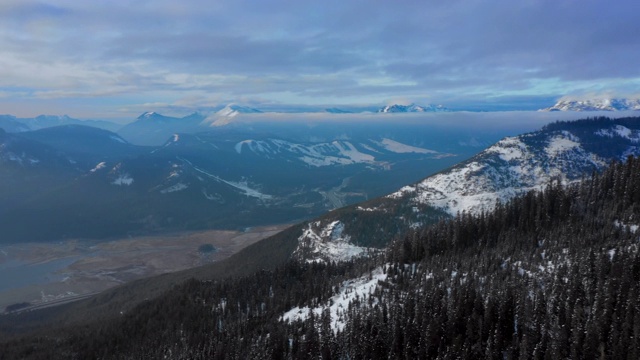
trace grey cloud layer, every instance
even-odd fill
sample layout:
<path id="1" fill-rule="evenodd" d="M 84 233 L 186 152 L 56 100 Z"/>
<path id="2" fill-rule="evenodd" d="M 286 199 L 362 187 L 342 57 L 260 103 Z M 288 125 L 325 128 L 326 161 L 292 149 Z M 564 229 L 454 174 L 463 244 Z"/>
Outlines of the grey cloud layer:
<path id="1" fill-rule="evenodd" d="M 151 103 L 159 95 L 177 101 L 185 96 L 221 98 L 250 94 L 276 101 L 328 101 L 332 99 L 374 102 L 395 96 L 423 96 L 444 99 L 479 96 L 504 96 L 510 92 L 533 96 L 562 96 L 564 92 L 594 90 L 594 85 L 632 89 L 639 84 L 640 24 L 635 18 L 639 5 L 632 1 L 607 2 L 594 0 L 454 1 L 233 1 L 70 1 L 8 1 L 0 6 L 0 46 L 5 53 L 0 58 L 0 87 L 6 92 L 19 87 L 32 89 L 31 96 L 66 96 L 79 92 L 101 96 L 105 94 L 147 93 Z"/>

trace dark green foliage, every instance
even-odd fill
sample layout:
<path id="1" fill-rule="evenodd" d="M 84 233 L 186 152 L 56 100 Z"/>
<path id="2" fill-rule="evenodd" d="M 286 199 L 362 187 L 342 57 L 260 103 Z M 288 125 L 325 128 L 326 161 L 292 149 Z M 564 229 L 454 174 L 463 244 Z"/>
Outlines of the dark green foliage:
<path id="1" fill-rule="evenodd" d="M 289 262 L 276 269 L 219 281 L 187 281 L 156 299 L 144 303 L 108 321 L 34 335 L 4 343 L 0 353 L 5 358 L 120 358 L 343 359 L 433 358 L 542 359 L 574 358 L 635 359 L 640 353 L 640 261 L 637 227 L 640 215 L 640 160 L 631 157 L 626 163 L 614 165 L 578 185 L 564 187 L 552 182 L 543 192 L 532 192 L 496 208 L 494 212 L 476 215 L 464 214 L 397 238 L 388 249 L 385 259 L 370 259 L 340 264 L 305 264 Z M 367 274 L 373 269 L 383 267 L 387 277 L 368 298 L 354 298 L 345 311 L 345 328 L 334 332 L 328 312 L 309 312 L 306 320 L 286 324 L 278 319 L 283 313 L 295 307 L 323 308 L 345 280 Z"/>
<path id="2" fill-rule="evenodd" d="M 8 313 L 22 309 L 27 307 L 31 305 L 29 302 L 23 302 L 19 303 L 13 304 L 6 306 L 6 307 L 4 311 Z"/>

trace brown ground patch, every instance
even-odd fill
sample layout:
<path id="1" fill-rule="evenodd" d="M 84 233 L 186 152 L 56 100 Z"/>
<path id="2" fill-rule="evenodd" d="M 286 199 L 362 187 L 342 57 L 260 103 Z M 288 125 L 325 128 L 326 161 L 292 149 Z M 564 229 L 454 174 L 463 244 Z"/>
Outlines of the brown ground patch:
<path id="1" fill-rule="evenodd" d="M 235 231 L 213 230 L 197 232 L 189 232 L 102 241 L 70 240 L 57 243 L 32 243 L 0 247 L 0 276 L 17 276 L 13 272 L 44 264 L 52 264 L 65 258 L 69 261 L 51 272 L 51 280 L 45 283 L 34 285 L 27 285 L 0 292 L 0 312 L 8 305 L 25 302 L 40 304 L 95 293 L 132 280 L 195 267 L 226 258 L 245 247 L 285 229 L 287 224 L 254 228 L 244 232 Z M 200 246 L 209 244 L 216 248 L 215 252 L 205 253 L 199 251 Z M 22 265 L 18 267 L 3 267 L 10 261 L 19 261 Z"/>

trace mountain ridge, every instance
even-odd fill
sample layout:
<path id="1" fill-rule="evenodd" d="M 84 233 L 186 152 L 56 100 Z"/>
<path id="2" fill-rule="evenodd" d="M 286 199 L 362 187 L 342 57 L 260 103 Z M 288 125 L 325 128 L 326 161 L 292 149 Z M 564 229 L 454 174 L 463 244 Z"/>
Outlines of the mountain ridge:
<path id="1" fill-rule="evenodd" d="M 377 113 L 414 113 L 437 112 L 447 112 L 450 110 L 442 105 L 433 105 L 431 104 L 424 106 L 413 104 L 406 105 L 396 104 L 388 105 L 378 109 Z"/>
<path id="2" fill-rule="evenodd" d="M 503 139 L 471 158 L 386 196 L 332 212 L 309 222 L 316 231 L 299 232 L 299 253 L 319 254 L 319 250 L 310 245 L 316 243 L 319 236 L 327 243 L 331 241 L 331 230 L 338 222 L 341 227 L 341 238 L 348 238 L 352 244 L 365 248 L 384 246 L 388 240 L 405 231 L 423 226 L 460 213 L 479 213 L 492 211 L 496 205 L 533 190 L 541 190 L 553 182 L 568 184 L 577 182 L 595 172 L 599 172 L 606 168 L 611 161 L 623 161 L 629 156 L 640 156 L 640 117 L 613 119 L 601 118 L 552 123 L 538 131 Z M 316 255 L 315 259 L 323 259 L 322 255 Z"/>
<path id="3" fill-rule="evenodd" d="M 634 98 L 593 98 L 595 99 L 575 100 L 560 100 L 554 105 L 550 107 L 541 109 L 538 111 L 576 111 L 580 112 L 585 111 L 635 111 L 640 110 L 640 99 Z"/>

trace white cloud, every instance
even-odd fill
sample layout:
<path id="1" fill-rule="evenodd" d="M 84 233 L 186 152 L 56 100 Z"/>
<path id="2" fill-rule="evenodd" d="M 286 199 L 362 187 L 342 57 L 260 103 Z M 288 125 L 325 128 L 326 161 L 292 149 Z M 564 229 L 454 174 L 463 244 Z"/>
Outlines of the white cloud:
<path id="1" fill-rule="evenodd" d="M 70 102 L 102 97 L 124 104 L 161 102 L 178 106 L 212 106 L 214 102 L 232 100 L 307 103 L 382 103 L 389 99 L 396 103 L 411 103 L 425 98 L 438 104 L 453 98 L 480 101 L 489 97 L 559 97 L 565 94 L 639 93 L 640 68 L 635 61 L 640 55 L 640 24 L 627 4 L 611 5 L 600 1 L 590 0 L 576 4 L 547 0 L 523 2 L 449 1 L 396 1 L 368 0 L 311 2 L 230 0 L 177 2 L 168 0 L 103 2 L 6 0 L 0 4 L 0 89 L 17 97 L 29 96 L 41 99 L 66 99 Z"/>

